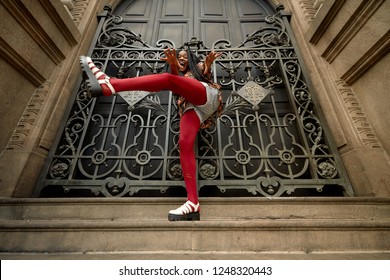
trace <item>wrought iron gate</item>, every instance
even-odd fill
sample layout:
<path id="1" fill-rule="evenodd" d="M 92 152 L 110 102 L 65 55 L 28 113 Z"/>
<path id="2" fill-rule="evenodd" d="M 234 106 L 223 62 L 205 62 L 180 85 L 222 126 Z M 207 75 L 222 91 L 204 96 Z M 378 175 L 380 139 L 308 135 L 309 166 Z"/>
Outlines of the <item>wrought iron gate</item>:
<path id="1" fill-rule="evenodd" d="M 222 52 L 223 56 L 214 63 L 213 70 L 214 80 L 223 86 L 224 112 L 213 126 L 199 133 L 197 147 L 198 185 L 200 189 L 206 186 L 215 186 L 222 192 L 232 189 L 244 190 L 255 195 L 274 196 L 294 195 L 296 189 L 307 189 L 321 192 L 325 186 L 341 190 L 349 197 L 353 192 L 336 150 L 327 136 L 325 126 L 320 119 L 321 113 L 315 105 L 315 97 L 309 87 L 293 43 L 287 16 L 279 11 L 274 15 L 266 17 L 266 24 L 251 34 L 238 46 L 232 46 L 228 40 L 220 40 L 209 46 L 194 38 L 185 44 L 203 58 L 212 49 Z M 67 191 L 85 190 L 96 195 L 109 196 L 131 196 L 142 190 L 158 190 L 162 192 L 173 186 L 184 186 L 179 159 L 178 141 L 179 131 L 179 119 L 175 96 L 169 91 L 156 93 L 140 92 L 126 92 L 130 105 L 119 96 L 88 99 L 83 81 L 55 146 L 51 152 L 34 193 L 35 197 L 59 186 Z M 97 65 L 109 75 L 120 78 L 165 72 L 165 66 L 161 59 L 164 47 L 181 48 L 165 38 L 152 47 L 132 31 L 121 26 L 121 18 L 111 15 L 107 9 L 100 20 L 100 30 L 90 54 Z"/>

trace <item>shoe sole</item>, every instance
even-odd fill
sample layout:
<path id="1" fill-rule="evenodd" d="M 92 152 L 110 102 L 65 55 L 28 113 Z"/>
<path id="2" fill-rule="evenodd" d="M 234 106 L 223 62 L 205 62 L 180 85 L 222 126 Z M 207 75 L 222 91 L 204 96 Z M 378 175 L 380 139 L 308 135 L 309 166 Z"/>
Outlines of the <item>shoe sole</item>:
<path id="1" fill-rule="evenodd" d="M 89 67 L 86 56 L 80 56 L 80 64 L 83 72 L 83 76 L 85 80 L 87 87 L 87 93 L 89 98 L 93 98 L 98 97 L 103 95 L 102 90 L 98 81 Z"/>
<path id="2" fill-rule="evenodd" d="M 192 212 L 194 213 L 184 214 L 185 215 L 168 214 L 168 220 L 171 221 L 199 221 L 200 219 L 200 213 L 198 212 Z"/>

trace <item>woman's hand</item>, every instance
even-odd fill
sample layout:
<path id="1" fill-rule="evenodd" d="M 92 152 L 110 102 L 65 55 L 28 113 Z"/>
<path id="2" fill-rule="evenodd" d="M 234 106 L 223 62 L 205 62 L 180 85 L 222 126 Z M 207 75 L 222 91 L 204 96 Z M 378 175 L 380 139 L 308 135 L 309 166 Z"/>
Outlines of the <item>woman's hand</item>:
<path id="1" fill-rule="evenodd" d="M 181 71 L 185 69 L 180 69 L 184 67 L 182 67 L 177 59 L 177 54 L 175 49 L 170 49 L 168 48 L 164 50 L 166 57 L 162 57 L 161 60 L 165 61 L 167 63 L 171 66 L 171 72 L 174 74 L 178 74 L 178 70 Z"/>
<path id="2" fill-rule="evenodd" d="M 219 57 L 222 56 L 222 53 L 217 52 L 213 51 L 206 56 L 204 64 L 203 74 L 206 75 L 210 72 L 211 72 L 211 66 L 214 61 Z"/>

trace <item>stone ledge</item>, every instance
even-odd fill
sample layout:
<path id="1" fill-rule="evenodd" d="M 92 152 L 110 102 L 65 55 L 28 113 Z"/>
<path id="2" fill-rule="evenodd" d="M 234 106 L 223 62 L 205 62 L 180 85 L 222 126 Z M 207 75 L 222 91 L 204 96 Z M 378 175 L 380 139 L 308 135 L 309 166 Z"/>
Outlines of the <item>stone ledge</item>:
<path id="1" fill-rule="evenodd" d="M 65 253 L 107 251 L 111 252 L 136 251 L 147 253 L 154 251 L 169 251 L 173 250 L 194 252 L 219 251 L 235 252 L 240 251 L 254 252 L 273 251 L 297 251 L 301 252 L 354 251 L 368 252 L 373 251 L 390 252 L 390 220 L 382 221 L 358 221 L 338 220 L 334 221 L 276 220 L 204 221 L 196 222 L 171 222 L 161 221 L 61 221 L 6 221 L 0 222 L 0 252 L 5 253 L 9 252 L 52 253 L 64 252 Z"/>
<path id="2" fill-rule="evenodd" d="M 377 221 L 360 219 L 361 220 L 337 219 L 245 219 L 208 220 L 181 222 L 170 222 L 167 220 L 150 220 L 152 219 L 136 220 L 123 219 L 119 220 L 14 220 L 0 221 L 0 227 L 1 231 L 37 231 L 71 231 L 75 230 L 86 231 L 136 231 L 140 230 L 145 231 L 178 230 L 192 231 L 213 230 L 223 230 L 238 231 L 242 230 L 253 231 L 282 230 L 296 230 L 300 231 L 311 230 L 319 230 L 323 229 L 330 230 L 350 230 L 354 229 L 361 230 L 388 230 L 390 235 L 390 217 L 389 219 Z"/>
<path id="3" fill-rule="evenodd" d="M 325 252 L 310 252 L 288 251 L 269 251 L 265 252 L 237 251 L 177 251 L 167 250 L 165 251 L 152 251 L 148 252 L 134 251 L 130 251 L 94 252 L 73 252 L 68 253 L 64 252 L 42 252 L 38 253 L 18 252 L 0 253 L 0 259 L 5 260 L 95 260 L 168 260 L 170 259 L 175 260 L 179 259 L 184 260 L 390 260 L 390 251 L 351 251 L 345 252 L 341 251 Z"/>
<path id="4" fill-rule="evenodd" d="M 107 197 L 85 198 L 84 197 L 78 198 L 16 198 L 0 197 L 0 204 L 19 205 L 30 205 L 46 203 L 49 204 L 56 204 L 60 203 L 69 204 L 112 204 L 135 203 L 158 203 L 163 204 L 181 201 L 185 198 L 163 197 Z M 390 198 L 386 197 L 284 197 L 259 197 L 250 196 L 246 197 L 236 197 L 232 198 L 216 197 L 199 197 L 205 203 L 231 203 L 235 204 L 245 202 L 255 202 L 278 203 L 319 203 L 323 202 L 344 203 L 355 204 L 353 203 L 386 204 L 390 204 Z"/>
<path id="5" fill-rule="evenodd" d="M 390 198 L 346 198 L 342 197 L 334 198 L 275 198 L 253 197 L 227 198 L 206 198 L 200 197 L 202 217 L 211 220 L 262 219 L 347 219 L 351 220 L 356 219 L 378 220 L 390 218 Z M 15 198 L 0 198 L 0 220 L 105 220 L 166 220 L 168 211 L 184 202 L 184 198 L 137 198 L 25 198 L 21 199 Z"/>

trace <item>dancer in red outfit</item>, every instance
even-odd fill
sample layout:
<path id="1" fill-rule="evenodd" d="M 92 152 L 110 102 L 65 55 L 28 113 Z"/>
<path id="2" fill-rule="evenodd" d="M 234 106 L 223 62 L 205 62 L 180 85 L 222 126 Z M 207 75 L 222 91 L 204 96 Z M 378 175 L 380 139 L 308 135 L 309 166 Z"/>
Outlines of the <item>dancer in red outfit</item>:
<path id="1" fill-rule="evenodd" d="M 220 86 L 211 81 L 211 66 L 214 60 L 222 55 L 213 51 L 206 57 L 203 63 L 197 56 L 189 50 L 183 50 L 177 55 L 175 50 L 168 49 L 164 51 L 166 57 L 161 58 L 169 64 L 171 69 L 171 73 L 155 74 L 133 78 L 121 79 L 110 78 L 98 68 L 96 66 L 89 57 L 82 56 L 80 60 L 82 68 L 86 76 L 89 93 L 91 97 L 95 97 L 103 95 L 108 96 L 121 91 L 141 90 L 155 92 L 165 90 L 169 90 L 180 96 L 179 100 L 180 116 L 180 134 L 179 141 L 181 166 L 187 192 L 187 201 L 177 209 L 169 211 L 168 219 L 172 221 L 183 220 L 200 220 L 200 210 L 196 182 L 196 163 L 194 151 L 194 145 L 197 133 L 201 127 L 204 128 L 210 125 L 213 116 L 222 111 L 222 103 L 220 91 Z"/>

